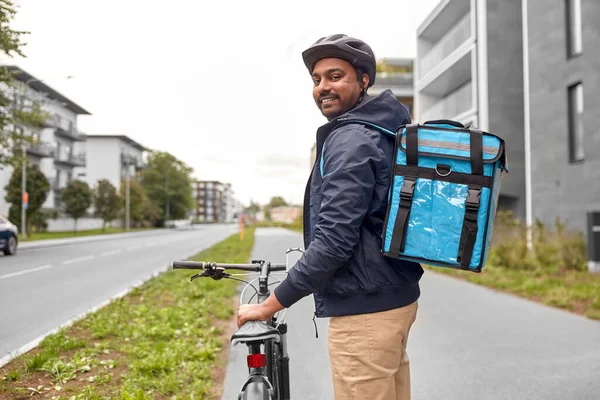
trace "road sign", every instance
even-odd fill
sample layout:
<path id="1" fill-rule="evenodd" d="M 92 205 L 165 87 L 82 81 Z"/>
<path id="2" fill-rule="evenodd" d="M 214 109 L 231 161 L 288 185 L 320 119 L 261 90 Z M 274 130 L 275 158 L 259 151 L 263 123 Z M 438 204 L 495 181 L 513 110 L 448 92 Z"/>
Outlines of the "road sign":
<path id="1" fill-rule="evenodd" d="M 22 205 L 24 209 L 27 209 L 28 207 L 28 192 L 23 192 L 22 197 Z"/>

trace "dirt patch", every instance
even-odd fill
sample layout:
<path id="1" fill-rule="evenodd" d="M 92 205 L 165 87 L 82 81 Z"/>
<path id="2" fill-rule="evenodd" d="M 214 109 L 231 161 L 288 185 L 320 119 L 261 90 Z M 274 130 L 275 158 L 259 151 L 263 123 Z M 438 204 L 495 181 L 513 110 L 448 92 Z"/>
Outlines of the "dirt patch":
<path id="1" fill-rule="evenodd" d="M 126 358 L 121 354 L 111 349 L 92 356 L 95 365 L 90 367 L 90 371 L 75 371 L 75 378 L 64 382 L 59 382 L 47 371 L 26 372 L 26 359 L 38 355 L 43 351 L 38 348 L 34 348 L 22 357 L 17 358 L 0 369 L 0 400 L 50 399 L 54 396 L 64 396 L 73 393 L 81 393 L 86 387 L 91 386 L 96 394 L 99 394 L 106 398 L 110 397 L 109 389 L 120 386 L 121 380 L 127 369 Z M 96 344 L 101 345 L 102 341 L 93 338 L 90 330 L 75 326 L 69 332 L 69 337 L 79 339 L 86 340 L 89 348 L 94 348 Z M 69 363 L 80 349 L 67 351 L 61 352 L 56 359 Z M 107 380 L 110 375 L 110 382 L 108 386 L 102 380 Z M 9 378 L 12 374 L 16 374 L 16 380 Z"/>
<path id="2" fill-rule="evenodd" d="M 235 329 L 236 313 L 234 312 L 233 316 L 226 320 L 221 320 L 217 319 L 213 320 L 213 325 L 221 329 L 222 333 L 219 337 L 223 344 L 222 348 L 215 361 L 212 377 L 214 383 L 209 394 L 208 400 L 221 400 L 224 390 L 225 377 L 226 375 L 231 345 L 230 339 Z M 231 303 L 235 311 L 239 305 L 239 300 L 238 296 L 234 296 Z"/>

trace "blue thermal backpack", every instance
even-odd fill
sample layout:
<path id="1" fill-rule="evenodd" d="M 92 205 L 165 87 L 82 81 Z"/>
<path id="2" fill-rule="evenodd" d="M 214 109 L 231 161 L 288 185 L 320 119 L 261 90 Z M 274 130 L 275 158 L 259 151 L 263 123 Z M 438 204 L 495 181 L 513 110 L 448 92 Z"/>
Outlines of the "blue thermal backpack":
<path id="1" fill-rule="evenodd" d="M 381 251 L 386 257 L 408 260 L 430 265 L 481 272 L 488 255 L 500 188 L 502 172 L 508 172 L 504 140 L 497 136 L 474 128 L 467 128 L 457 121 L 441 120 L 402 126 L 394 132 L 369 122 L 353 120 L 347 123 L 362 123 L 395 137 L 395 156 L 388 199 L 388 204 L 381 241 Z M 321 154 L 321 173 L 324 158 Z"/>

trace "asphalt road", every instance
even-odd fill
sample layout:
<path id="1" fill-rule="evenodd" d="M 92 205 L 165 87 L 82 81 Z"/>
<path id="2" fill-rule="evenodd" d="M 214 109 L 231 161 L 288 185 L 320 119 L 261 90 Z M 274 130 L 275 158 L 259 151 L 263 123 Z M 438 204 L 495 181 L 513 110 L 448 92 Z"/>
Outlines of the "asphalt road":
<path id="1" fill-rule="evenodd" d="M 164 230 L 118 235 L 111 239 L 108 234 L 101 240 L 39 248 L 22 248 L 16 256 L 0 257 L 0 365 L 9 360 L 9 355 L 24 346 L 30 347 L 40 337 L 116 296 L 122 295 L 126 291 L 157 273 L 166 270 L 172 261 L 190 256 L 216 243 L 237 231 L 237 225 L 208 225 L 184 230 Z"/>
<path id="2" fill-rule="evenodd" d="M 408 351 L 411 362 L 412 400 L 452 399 L 461 400 L 551 399 L 595 400 L 600 398 L 600 323 L 579 316 L 438 274 L 427 272 L 422 280 L 422 290 L 417 320 L 410 333 Z M 318 319 L 319 339 L 315 338 L 312 318 L 314 307 L 312 297 L 307 297 L 290 309 L 285 316 L 289 324 L 288 341 L 290 360 L 292 399 L 315 400 L 333 399 L 329 362 L 327 351 L 327 319 Z M 253 257 L 283 262 L 285 248 L 302 246 L 301 235 L 279 229 L 268 230 L 260 229 L 257 234 Z M 239 346 L 231 349 L 225 384 L 223 400 L 235 399 L 239 389 L 247 377 L 246 358 L 247 350 Z"/>

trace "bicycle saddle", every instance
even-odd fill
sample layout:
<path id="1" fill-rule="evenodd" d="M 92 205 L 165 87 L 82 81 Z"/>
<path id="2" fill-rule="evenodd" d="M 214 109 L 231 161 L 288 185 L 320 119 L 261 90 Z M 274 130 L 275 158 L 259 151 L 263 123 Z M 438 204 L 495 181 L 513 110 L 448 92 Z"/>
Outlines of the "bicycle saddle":
<path id="1" fill-rule="evenodd" d="M 272 339 L 279 340 L 280 336 L 279 332 L 274 328 L 261 321 L 248 321 L 236 332 L 232 335 L 231 339 L 233 346 L 237 345 L 238 343 L 242 343 L 256 341 L 260 341 Z"/>

